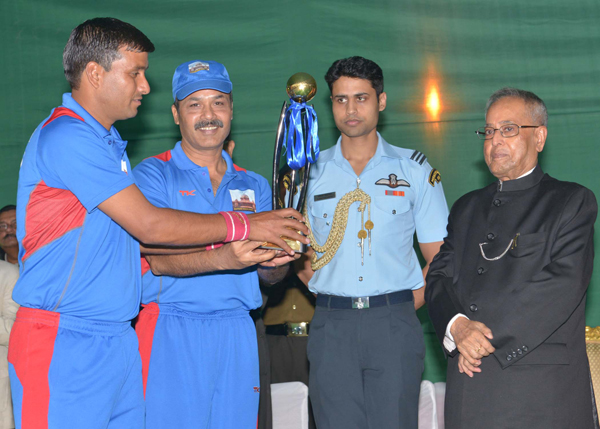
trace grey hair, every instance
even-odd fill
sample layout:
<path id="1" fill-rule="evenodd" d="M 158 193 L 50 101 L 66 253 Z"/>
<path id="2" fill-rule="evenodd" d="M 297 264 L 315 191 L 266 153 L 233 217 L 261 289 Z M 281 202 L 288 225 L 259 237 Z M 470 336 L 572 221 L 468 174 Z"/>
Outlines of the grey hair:
<path id="1" fill-rule="evenodd" d="M 529 112 L 532 118 L 535 123 L 530 125 L 540 125 L 547 126 L 548 119 L 548 115 L 546 106 L 542 99 L 532 92 L 510 87 L 504 87 L 493 93 L 487 101 L 485 112 L 486 116 L 491 106 L 502 98 L 511 97 L 517 98 L 523 100 L 529 109 Z"/>

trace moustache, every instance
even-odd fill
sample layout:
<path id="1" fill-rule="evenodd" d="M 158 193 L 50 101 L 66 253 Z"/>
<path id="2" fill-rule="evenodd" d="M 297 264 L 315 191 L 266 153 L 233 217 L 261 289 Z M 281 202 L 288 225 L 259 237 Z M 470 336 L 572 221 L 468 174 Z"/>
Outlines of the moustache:
<path id="1" fill-rule="evenodd" d="M 215 120 L 205 121 L 207 120 L 198 122 L 194 125 L 194 129 L 197 130 L 201 128 L 209 127 L 212 126 L 216 126 L 222 128 L 223 128 L 223 123 L 222 121 L 218 119 L 213 119 Z"/>
<path id="2" fill-rule="evenodd" d="M 16 235 L 14 234 L 7 234 L 3 237 L 6 239 L 7 238 L 15 238 L 16 240 Z"/>

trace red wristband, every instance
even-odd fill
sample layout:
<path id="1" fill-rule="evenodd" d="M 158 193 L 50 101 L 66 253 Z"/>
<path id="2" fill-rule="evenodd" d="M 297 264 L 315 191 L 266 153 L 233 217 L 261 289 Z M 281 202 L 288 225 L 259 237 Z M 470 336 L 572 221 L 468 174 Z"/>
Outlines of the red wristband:
<path id="1" fill-rule="evenodd" d="M 222 215 L 226 222 L 227 228 L 227 234 L 224 242 L 228 242 L 235 241 L 245 240 L 249 237 L 250 231 L 250 225 L 249 220 L 246 214 L 244 213 L 232 211 L 233 212 L 225 212 L 223 211 L 218 213 Z"/>

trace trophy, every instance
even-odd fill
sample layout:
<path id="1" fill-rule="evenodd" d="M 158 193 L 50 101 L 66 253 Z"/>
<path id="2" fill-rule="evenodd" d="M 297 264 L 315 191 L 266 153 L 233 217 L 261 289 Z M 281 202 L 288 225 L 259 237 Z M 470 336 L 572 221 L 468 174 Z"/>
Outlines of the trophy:
<path id="1" fill-rule="evenodd" d="M 306 73 L 296 73 L 287 80 L 286 91 L 291 101 L 283 103 L 277 129 L 273 163 L 272 192 L 274 209 L 294 208 L 301 213 L 304 206 L 311 164 L 317 161 L 319 153 L 318 124 L 314 108 L 306 103 L 315 96 L 317 89 L 316 81 L 312 76 Z M 303 243 L 288 237 L 283 238 L 294 251 L 302 253 L 306 252 L 307 246 Z M 260 247 L 268 249 L 283 250 L 278 246 L 272 243 L 265 243 Z"/>

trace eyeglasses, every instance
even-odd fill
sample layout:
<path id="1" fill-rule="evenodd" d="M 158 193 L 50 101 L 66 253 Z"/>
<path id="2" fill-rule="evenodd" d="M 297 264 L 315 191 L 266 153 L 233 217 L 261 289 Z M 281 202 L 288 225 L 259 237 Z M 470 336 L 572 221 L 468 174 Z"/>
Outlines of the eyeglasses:
<path id="1" fill-rule="evenodd" d="M 541 126 L 526 125 L 506 124 L 501 126 L 497 129 L 492 127 L 482 127 L 475 131 L 479 138 L 484 140 L 488 140 L 493 138 L 495 131 L 500 131 L 501 136 L 507 138 L 517 136 L 519 133 L 521 128 L 537 128 Z"/>
<path id="2" fill-rule="evenodd" d="M 3 231 L 8 230 L 9 226 L 10 227 L 14 230 L 16 230 L 17 224 L 16 220 L 11 221 L 13 222 L 7 223 L 0 223 L 0 231 Z"/>

